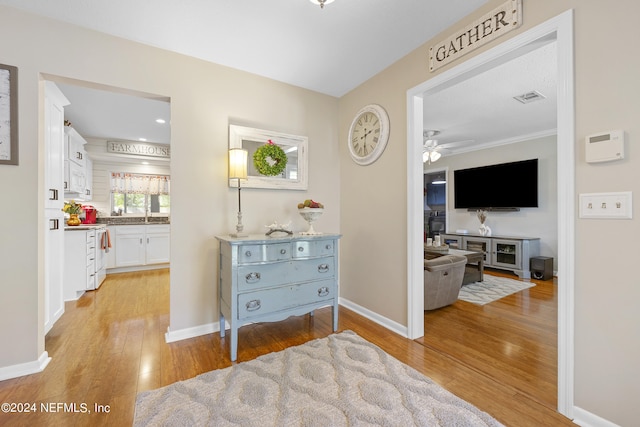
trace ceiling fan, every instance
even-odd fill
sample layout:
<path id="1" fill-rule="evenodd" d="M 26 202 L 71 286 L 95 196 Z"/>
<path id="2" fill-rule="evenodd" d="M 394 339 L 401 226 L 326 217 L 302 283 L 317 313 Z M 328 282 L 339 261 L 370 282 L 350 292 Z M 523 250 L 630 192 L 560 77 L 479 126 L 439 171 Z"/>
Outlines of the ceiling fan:
<path id="1" fill-rule="evenodd" d="M 423 163 L 426 163 L 430 164 L 438 160 L 441 156 L 441 150 L 446 150 L 439 146 L 438 145 L 438 140 L 433 138 L 441 133 L 437 130 L 423 130 Z"/>
<path id="2" fill-rule="evenodd" d="M 443 144 L 439 144 L 437 139 L 433 138 L 441 133 L 437 130 L 423 130 L 423 163 L 426 163 L 430 164 L 438 160 L 444 154 L 448 154 L 452 153 L 452 149 L 456 148 L 458 145 L 470 143 L 474 142 L 474 140 L 469 140 L 459 141 Z"/>

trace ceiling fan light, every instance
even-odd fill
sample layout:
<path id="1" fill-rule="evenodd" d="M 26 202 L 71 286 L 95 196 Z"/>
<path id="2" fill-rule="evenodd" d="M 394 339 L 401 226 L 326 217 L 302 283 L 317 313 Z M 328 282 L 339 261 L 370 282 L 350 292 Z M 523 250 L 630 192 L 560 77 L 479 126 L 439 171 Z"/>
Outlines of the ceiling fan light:
<path id="1" fill-rule="evenodd" d="M 333 2 L 335 0 L 309 0 L 313 3 L 317 5 L 320 5 L 321 8 L 323 8 L 325 4 L 328 4 Z"/>
<path id="2" fill-rule="evenodd" d="M 441 156 L 441 154 L 440 153 L 436 151 L 432 151 L 430 154 L 430 161 L 433 162 L 437 161 Z"/>
<path id="3" fill-rule="evenodd" d="M 423 152 L 422 159 L 423 159 L 423 163 L 427 163 L 425 162 L 429 161 L 430 153 L 428 151 L 424 151 L 426 152 Z"/>

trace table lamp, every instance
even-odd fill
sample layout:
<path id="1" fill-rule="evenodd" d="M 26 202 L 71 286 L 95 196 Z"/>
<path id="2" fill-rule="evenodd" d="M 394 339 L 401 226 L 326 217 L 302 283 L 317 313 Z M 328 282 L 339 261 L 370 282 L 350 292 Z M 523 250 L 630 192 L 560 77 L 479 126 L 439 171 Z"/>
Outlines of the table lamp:
<path id="1" fill-rule="evenodd" d="M 235 233 L 229 233 L 233 237 L 245 237 L 249 235 L 244 233 L 243 232 L 242 216 L 241 205 L 241 186 L 240 179 L 247 179 L 247 159 L 248 151 L 240 148 L 231 148 L 229 151 L 229 179 L 238 179 L 238 211 L 237 216 L 238 220 Z"/>

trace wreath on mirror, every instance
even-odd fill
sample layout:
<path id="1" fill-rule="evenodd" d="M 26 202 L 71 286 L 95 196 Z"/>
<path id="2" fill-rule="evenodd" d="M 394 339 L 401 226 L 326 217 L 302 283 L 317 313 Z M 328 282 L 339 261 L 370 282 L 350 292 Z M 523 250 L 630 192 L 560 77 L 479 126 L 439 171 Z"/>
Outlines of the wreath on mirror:
<path id="1" fill-rule="evenodd" d="M 273 176 L 280 175 L 286 167 L 288 159 L 284 151 L 270 139 L 269 139 L 267 143 L 256 150 L 253 156 L 253 163 L 259 173 L 266 176 Z"/>

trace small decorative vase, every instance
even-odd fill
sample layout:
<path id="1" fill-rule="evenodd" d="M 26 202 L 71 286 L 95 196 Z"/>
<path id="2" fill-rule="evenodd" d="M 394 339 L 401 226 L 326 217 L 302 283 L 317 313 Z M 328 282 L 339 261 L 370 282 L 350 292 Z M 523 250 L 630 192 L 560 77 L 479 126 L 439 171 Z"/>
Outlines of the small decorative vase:
<path id="1" fill-rule="evenodd" d="M 324 210 L 323 208 L 312 208 L 307 207 L 298 210 L 299 214 L 306 220 L 309 225 L 309 229 L 305 232 L 301 232 L 300 234 L 305 235 L 317 235 L 322 234 L 322 232 L 318 232 L 314 230 L 312 223 L 318 219 L 322 214 Z"/>
<path id="2" fill-rule="evenodd" d="M 77 226 L 81 224 L 81 221 L 79 217 L 79 214 L 70 214 L 70 218 L 67 221 L 67 225 L 70 226 Z"/>

